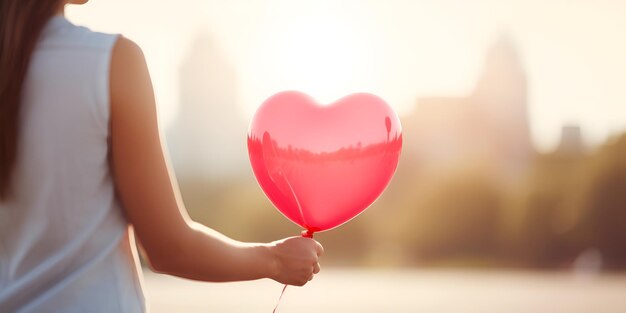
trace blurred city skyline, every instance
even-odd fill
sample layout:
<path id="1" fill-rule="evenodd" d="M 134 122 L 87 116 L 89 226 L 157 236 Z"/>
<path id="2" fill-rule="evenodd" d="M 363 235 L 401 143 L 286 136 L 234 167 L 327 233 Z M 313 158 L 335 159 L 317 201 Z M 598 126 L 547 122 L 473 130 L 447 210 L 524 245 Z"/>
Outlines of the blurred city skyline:
<path id="1" fill-rule="evenodd" d="M 539 152 L 531 140 L 531 122 L 528 112 L 529 101 L 528 78 L 515 41 L 505 33 L 494 41 L 485 54 L 479 77 L 470 92 L 461 96 L 430 96 L 416 98 L 412 113 L 401 116 L 403 127 L 402 154 L 396 175 L 382 197 L 372 205 L 372 211 L 343 228 L 342 232 L 329 232 L 318 236 L 342 252 L 343 257 L 368 264 L 415 264 L 455 259 L 470 265 L 473 257 L 493 266 L 525 266 L 563 268 L 587 271 L 625 267 L 626 257 L 619 241 L 626 221 L 620 215 L 626 202 L 621 191 L 626 184 L 622 157 L 626 142 L 626 133 L 608 140 L 599 147 L 585 145 L 578 125 L 563 125 L 558 146 L 548 152 Z M 277 217 L 255 182 L 248 161 L 245 141 L 247 122 L 237 109 L 238 73 L 211 36 L 197 36 L 180 69 L 180 112 L 167 133 L 169 148 L 185 202 L 193 217 L 238 236 L 270 239 L 291 233 L 289 223 Z M 376 235 L 369 238 L 365 230 L 376 227 Z M 238 213 L 247 217 L 237 223 Z M 389 250 L 380 250 L 382 241 Z"/>
<path id="2" fill-rule="evenodd" d="M 233 96 L 226 111 L 239 113 L 244 125 L 259 104 L 273 93 L 286 89 L 299 89 L 327 103 L 349 93 L 360 91 L 374 92 L 384 98 L 404 116 L 411 115 L 419 98 L 434 96 L 464 97 L 471 93 L 481 74 L 487 50 L 503 33 L 511 39 L 519 53 L 521 65 L 528 82 L 528 116 L 532 141 L 538 150 L 551 151 L 559 144 L 562 126 L 580 125 L 585 142 L 594 145 L 601 144 L 610 134 L 618 134 L 626 128 L 626 96 L 620 83 L 626 80 L 626 41 L 619 33 L 626 25 L 619 12 L 626 12 L 626 4 L 614 1 L 578 1 L 545 3 L 534 1 L 481 1 L 469 3 L 458 1 L 366 1 L 316 2 L 294 1 L 187 1 L 183 7 L 145 1 L 92 0 L 87 6 L 68 9 L 69 19 L 97 30 L 124 33 L 143 47 L 153 77 L 162 123 L 168 131 L 174 126 L 186 96 L 180 83 L 185 60 L 194 53 L 197 38 L 204 37 L 214 45 L 205 58 L 219 54 L 222 65 L 207 70 L 231 69 L 230 73 L 212 73 L 216 79 L 206 82 L 208 89 L 217 90 L 232 88 L 220 83 L 219 74 L 234 76 L 225 81 L 233 86 Z M 196 105 L 217 106 L 217 102 Z M 219 110 L 207 110 L 218 116 Z"/>

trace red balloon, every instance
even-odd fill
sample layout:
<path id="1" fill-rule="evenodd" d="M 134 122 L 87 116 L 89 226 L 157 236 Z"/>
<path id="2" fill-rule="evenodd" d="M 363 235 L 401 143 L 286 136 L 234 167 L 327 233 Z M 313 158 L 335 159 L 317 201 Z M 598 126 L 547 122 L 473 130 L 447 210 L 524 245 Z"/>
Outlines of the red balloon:
<path id="1" fill-rule="evenodd" d="M 365 93 L 351 94 L 327 106 L 322 106 L 306 94 L 294 91 L 285 91 L 268 98 L 256 111 L 248 131 L 248 148 L 251 165 L 258 182 L 267 196 L 280 212 L 295 223 L 306 229 L 309 234 L 334 228 L 348 221 L 363 211 L 377 199 L 387 186 L 396 169 L 402 146 L 402 134 L 399 118 L 390 106 L 377 96 Z"/>

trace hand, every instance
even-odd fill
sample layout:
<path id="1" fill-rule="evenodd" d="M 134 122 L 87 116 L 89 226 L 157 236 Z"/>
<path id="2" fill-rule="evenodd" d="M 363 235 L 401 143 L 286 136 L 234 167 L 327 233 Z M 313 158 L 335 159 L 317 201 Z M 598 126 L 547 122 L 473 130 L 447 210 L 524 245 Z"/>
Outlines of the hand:
<path id="1" fill-rule="evenodd" d="M 273 242 L 269 245 L 275 260 L 276 265 L 274 274 L 270 277 L 278 282 L 291 285 L 302 286 L 312 279 L 314 275 L 320 271 L 318 260 L 324 251 L 322 245 L 313 239 L 301 237 L 291 237 Z"/>

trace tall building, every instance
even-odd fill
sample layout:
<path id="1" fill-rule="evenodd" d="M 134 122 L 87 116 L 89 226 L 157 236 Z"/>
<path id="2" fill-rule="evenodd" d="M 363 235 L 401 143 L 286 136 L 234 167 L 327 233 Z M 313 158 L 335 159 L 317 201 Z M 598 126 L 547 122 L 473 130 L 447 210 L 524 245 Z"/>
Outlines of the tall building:
<path id="1" fill-rule="evenodd" d="M 527 90 L 526 77 L 514 44 L 508 36 L 501 36 L 488 51 L 482 72 L 474 89 L 469 95 L 462 97 L 424 97 L 418 99 L 416 108 L 411 115 L 404 118 L 403 125 L 405 136 L 405 156 L 420 168 L 440 168 L 453 167 L 470 162 L 488 162 L 505 176 L 516 176 L 524 171 L 528 166 L 534 153 L 531 141 L 527 108 Z"/>
<path id="2" fill-rule="evenodd" d="M 559 144 L 555 151 L 558 153 L 568 155 L 578 156 L 583 154 L 585 149 L 582 137 L 582 132 L 580 126 L 576 125 L 564 125 L 561 130 L 561 136 Z"/>
<path id="3" fill-rule="evenodd" d="M 179 176 L 197 178 L 207 180 L 224 180 L 244 173 L 248 166 L 246 142 L 247 124 L 237 102 L 237 77 L 234 69 L 223 52 L 209 36 L 202 34 L 195 39 L 187 56 L 180 69 L 180 94 L 179 113 L 168 134 L 168 145 L 175 168 Z"/>

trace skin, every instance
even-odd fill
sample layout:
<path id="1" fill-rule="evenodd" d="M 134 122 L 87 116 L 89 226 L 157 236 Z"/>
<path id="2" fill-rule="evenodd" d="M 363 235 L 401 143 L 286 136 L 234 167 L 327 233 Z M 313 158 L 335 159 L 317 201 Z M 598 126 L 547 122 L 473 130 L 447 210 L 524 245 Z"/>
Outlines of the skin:
<path id="1" fill-rule="evenodd" d="M 181 199 L 175 176 L 168 162 L 157 122 L 156 104 L 151 80 L 143 53 L 137 44 L 126 38 L 120 37 L 113 48 L 110 71 L 111 155 L 112 169 L 118 194 L 127 217 L 145 253 L 150 266 L 154 271 L 196 280 L 218 282 L 251 280 L 263 278 L 271 278 L 281 283 L 300 286 L 311 280 L 320 269 L 318 261 L 323 252 L 322 246 L 315 240 L 301 237 L 291 237 L 269 243 L 246 243 L 234 240 L 190 219 Z M 82 4 L 88 1 L 64 1 L 58 12 L 62 15 L 64 4 Z"/>

